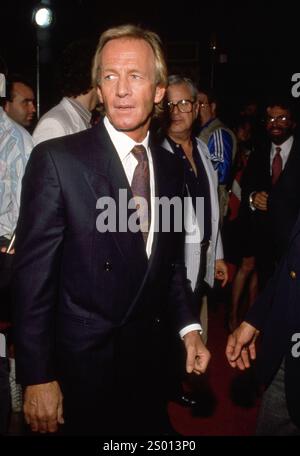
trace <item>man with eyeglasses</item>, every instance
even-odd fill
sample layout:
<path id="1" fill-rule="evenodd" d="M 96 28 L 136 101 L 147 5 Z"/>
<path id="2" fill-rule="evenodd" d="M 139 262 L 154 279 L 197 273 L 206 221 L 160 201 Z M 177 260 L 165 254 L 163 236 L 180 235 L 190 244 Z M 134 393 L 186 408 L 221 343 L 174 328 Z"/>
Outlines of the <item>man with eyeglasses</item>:
<path id="1" fill-rule="evenodd" d="M 243 185 L 242 204 L 247 206 L 253 224 L 255 252 L 259 283 L 259 288 L 262 289 L 271 275 L 277 263 L 286 249 L 291 231 L 300 209 L 300 158 L 299 143 L 294 134 L 296 125 L 293 115 L 292 107 L 289 101 L 278 97 L 269 102 L 266 108 L 264 123 L 268 141 L 259 145 L 250 158 L 243 179 Z"/>
<path id="2" fill-rule="evenodd" d="M 223 258 L 223 250 L 219 227 L 219 209 L 217 187 L 217 174 L 213 168 L 207 146 L 193 134 L 193 125 L 198 115 L 199 105 L 197 98 L 198 93 L 195 84 L 188 78 L 177 75 L 173 75 L 168 78 L 168 86 L 166 100 L 166 122 L 164 130 L 165 136 L 162 145 L 165 149 L 176 156 L 182 161 L 185 171 L 188 200 L 187 214 L 193 214 L 198 223 L 199 231 L 199 237 L 192 239 L 190 235 L 186 234 L 185 243 L 185 262 L 187 270 L 187 274 L 193 293 L 195 314 L 200 318 L 203 331 L 202 337 L 206 342 L 207 336 L 207 311 L 206 286 L 213 287 L 215 277 L 224 287 L 227 281 L 227 268 Z M 175 398 L 185 405 L 196 405 L 195 395 L 182 394 L 175 392 Z M 185 228 L 189 234 L 192 230 L 191 223 L 192 219 L 188 219 Z M 197 201 L 201 200 L 203 213 L 197 214 Z"/>

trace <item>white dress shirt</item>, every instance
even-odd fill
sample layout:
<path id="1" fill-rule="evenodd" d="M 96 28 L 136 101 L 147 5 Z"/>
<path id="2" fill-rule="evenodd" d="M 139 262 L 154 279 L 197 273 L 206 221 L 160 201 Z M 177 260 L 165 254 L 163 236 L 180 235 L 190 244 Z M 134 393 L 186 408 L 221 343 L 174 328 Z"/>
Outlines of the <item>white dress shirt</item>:
<path id="1" fill-rule="evenodd" d="M 152 248 L 155 222 L 155 212 L 154 208 L 155 198 L 155 185 L 153 163 L 151 152 L 149 146 L 149 131 L 141 143 L 137 143 L 124 133 L 117 130 L 114 127 L 110 122 L 106 116 L 104 119 L 104 125 L 118 154 L 129 183 L 131 185 L 135 168 L 138 163 L 137 160 L 131 152 L 134 146 L 138 144 L 144 146 L 146 150 L 149 164 L 151 205 L 151 220 L 149 232 L 147 240 L 146 251 L 148 258 L 150 257 Z M 202 332 L 201 324 L 193 324 L 187 326 L 180 330 L 180 335 L 182 339 L 188 332 L 195 330 Z"/>
<path id="2" fill-rule="evenodd" d="M 280 150 L 280 155 L 282 159 L 282 170 L 283 170 L 286 164 L 293 144 L 294 138 L 293 136 L 290 136 L 283 144 L 279 145 L 272 143 L 271 147 L 270 160 L 270 173 L 272 176 L 272 166 L 273 160 L 276 154 L 276 148 L 280 146 L 281 152 Z"/>

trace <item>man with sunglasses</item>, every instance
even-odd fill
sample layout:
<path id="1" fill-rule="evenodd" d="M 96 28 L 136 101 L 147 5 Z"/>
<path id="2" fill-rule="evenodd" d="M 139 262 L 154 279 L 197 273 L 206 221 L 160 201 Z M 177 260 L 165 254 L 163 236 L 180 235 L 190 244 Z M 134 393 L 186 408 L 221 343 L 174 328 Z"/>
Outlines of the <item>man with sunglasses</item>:
<path id="1" fill-rule="evenodd" d="M 278 262 L 286 248 L 290 234 L 300 208 L 299 194 L 300 190 L 300 158 L 299 143 L 294 135 L 296 124 L 293 115 L 292 107 L 288 100 L 277 98 L 269 102 L 266 108 L 264 122 L 265 129 L 268 141 L 260 145 L 250 158 L 244 175 L 243 184 L 242 204 L 248 207 L 253 225 L 255 239 L 256 259 L 260 289 L 262 289 L 271 275 L 277 262 Z"/>

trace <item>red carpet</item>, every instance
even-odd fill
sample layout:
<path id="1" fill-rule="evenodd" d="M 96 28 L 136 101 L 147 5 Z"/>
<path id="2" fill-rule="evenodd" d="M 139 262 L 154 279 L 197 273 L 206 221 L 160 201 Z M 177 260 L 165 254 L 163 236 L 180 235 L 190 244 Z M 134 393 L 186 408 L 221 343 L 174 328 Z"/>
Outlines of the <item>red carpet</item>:
<path id="1" fill-rule="evenodd" d="M 255 426 L 259 401 L 254 384 L 252 370 L 242 373 L 235 370 L 230 367 L 225 357 L 225 349 L 227 338 L 227 333 L 224 323 L 225 314 L 224 305 L 219 305 L 217 310 L 209 311 L 208 346 L 212 356 L 208 372 L 201 378 L 204 383 L 201 394 L 201 406 L 198 411 L 170 402 L 169 407 L 169 413 L 173 427 L 179 433 L 186 436 L 214 436 L 218 435 L 237 436 L 253 435 Z"/>

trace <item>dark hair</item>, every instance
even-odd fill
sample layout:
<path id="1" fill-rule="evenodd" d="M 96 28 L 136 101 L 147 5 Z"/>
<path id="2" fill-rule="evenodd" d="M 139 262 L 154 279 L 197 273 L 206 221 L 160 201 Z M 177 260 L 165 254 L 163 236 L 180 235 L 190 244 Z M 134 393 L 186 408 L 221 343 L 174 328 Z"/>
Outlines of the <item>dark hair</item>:
<path id="1" fill-rule="evenodd" d="M 21 83 L 29 87 L 33 90 L 32 85 L 29 80 L 24 77 L 23 75 L 17 74 L 10 74 L 6 79 L 6 101 L 13 101 L 13 85 L 16 83 Z"/>
<path id="2" fill-rule="evenodd" d="M 293 101 L 287 96 L 283 95 L 271 95 L 273 96 L 269 96 L 265 104 L 265 110 L 268 108 L 272 108 L 276 106 L 281 107 L 281 108 L 289 111 L 292 119 L 295 119 L 295 105 Z"/>
<path id="3" fill-rule="evenodd" d="M 218 101 L 216 93 L 212 88 L 206 87 L 199 87 L 198 92 L 206 95 L 208 99 L 208 103 L 216 103 L 216 105 Z"/>
<path id="4" fill-rule="evenodd" d="M 88 40 L 79 40 L 73 42 L 66 47 L 61 56 L 59 76 L 60 82 L 60 88 L 63 96 L 77 96 L 88 92 L 92 88 L 91 77 L 91 69 L 95 46 Z"/>
<path id="5" fill-rule="evenodd" d="M 252 128 L 253 126 L 253 119 L 251 116 L 245 115 L 240 115 L 234 120 L 233 124 L 233 128 L 236 130 L 237 130 L 244 127 L 248 124 L 250 124 Z"/>

